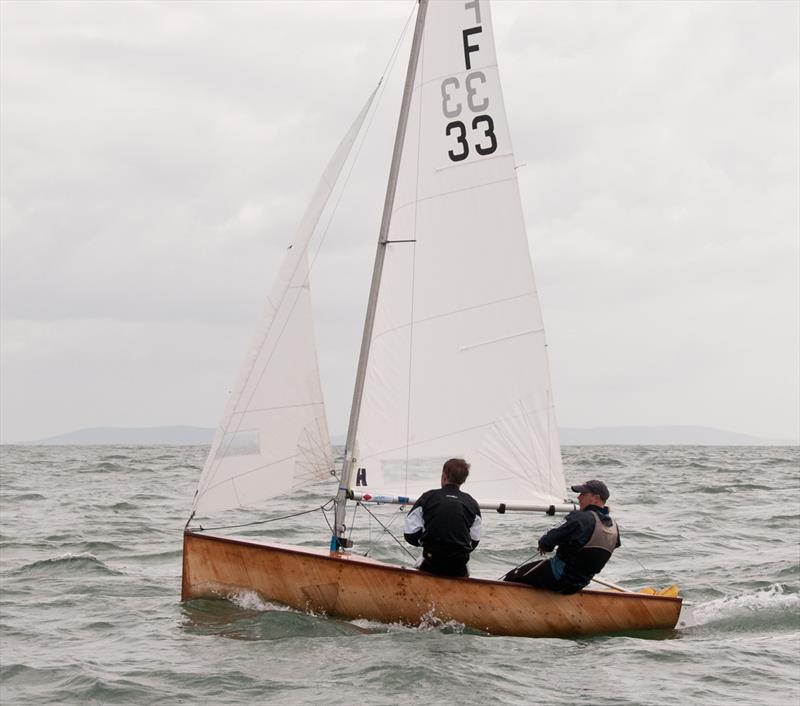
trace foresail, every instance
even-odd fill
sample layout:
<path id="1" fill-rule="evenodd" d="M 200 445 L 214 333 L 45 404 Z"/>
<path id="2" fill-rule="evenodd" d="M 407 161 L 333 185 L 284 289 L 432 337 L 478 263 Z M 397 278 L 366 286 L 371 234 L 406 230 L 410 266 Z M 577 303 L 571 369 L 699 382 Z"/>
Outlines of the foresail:
<path id="1" fill-rule="evenodd" d="M 311 237 L 359 132 L 374 97 L 374 91 L 342 141 L 323 175 L 298 229 L 294 242 L 289 248 L 268 300 L 267 308 L 242 369 L 239 381 L 231 395 L 202 472 L 192 511 L 204 516 L 211 512 L 252 505 L 330 476 L 333 461 L 321 387 L 313 328 L 307 251 Z"/>
<path id="2" fill-rule="evenodd" d="M 442 460 L 461 455 L 473 465 L 466 490 L 481 500 L 554 503 L 563 500 L 565 487 L 540 307 L 533 275 L 496 60 L 489 3 L 484 0 L 434 1 L 429 4 L 401 161 L 367 367 L 357 435 L 358 448 L 352 485 L 354 489 L 414 494 L 437 484 Z"/>

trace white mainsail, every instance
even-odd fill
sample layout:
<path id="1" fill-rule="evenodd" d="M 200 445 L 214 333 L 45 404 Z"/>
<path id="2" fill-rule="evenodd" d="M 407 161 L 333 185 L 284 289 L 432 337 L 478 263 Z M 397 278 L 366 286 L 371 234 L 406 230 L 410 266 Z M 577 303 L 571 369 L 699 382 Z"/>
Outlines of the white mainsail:
<path id="1" fill-rule="evenodd" d="M 414 495 L 436 484 L 442 459 L 461 455 L 473 465 L 468 490 L 480 500 L 550 503 L 562 502 L 565 486 L 540 307 L 534 281 L 497 65 L 488 1 L 431 2 L 429 3 L 401 157 L 361 401 L 352 483 L 353 489 Z"/>
<path id="2" fill-rule="evenodd" d="M 242 369 L 239 381 L 230 397 L 201 475 L 192 510 L 202 515 L 257 503 L 329 477 L 333 461 L 319 374 L 312 318 L 307 249 L 312 236 L 375 96 L 374 91 L 334 154 L 322 177 L 290 246 L 270 295 L 266 311 Z"/>

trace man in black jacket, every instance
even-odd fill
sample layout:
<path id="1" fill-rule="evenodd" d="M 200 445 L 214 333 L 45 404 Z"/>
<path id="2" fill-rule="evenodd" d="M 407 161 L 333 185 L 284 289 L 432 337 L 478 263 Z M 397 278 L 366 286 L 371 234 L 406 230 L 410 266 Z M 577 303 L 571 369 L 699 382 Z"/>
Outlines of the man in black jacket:
<path id="1" fill-rule="evenodd" d="M 416 502 L 405 520 L 404 535 L 407 542 L 415 546 L 423 546 L 422 563 L 417 567 L 422 571 L 445 576 L 468 576 L 467 565 L 471 551 L 477 547 L 480 537 L 481 515 L 478 503 L 468 494 L 459 490 L 469 474 L 470 465 L 462 459 L 454 458 L 444 463 L 441 478 L 441 488 L 426 491 Z"/>
<path id="2" fill-rule="evenodd" d="M 547 532 L 538 541 L 539 554 L 544 554 L 558 547 L 555 557 L 522 565 L 507 574 L 503 580 L 525 583 L 566 594 L 575 593 L 586 586 L 594 575 L 600 572 L 620 543 L 618 527 L 611 517 L 605 503 L 609 496 L 608 488 L 602 481 L 590 480 L 583 484 L 571 487 L 573 491 L 579 493 L 578 497 L 580 509 L 568 514 L 564 521 Z"/>

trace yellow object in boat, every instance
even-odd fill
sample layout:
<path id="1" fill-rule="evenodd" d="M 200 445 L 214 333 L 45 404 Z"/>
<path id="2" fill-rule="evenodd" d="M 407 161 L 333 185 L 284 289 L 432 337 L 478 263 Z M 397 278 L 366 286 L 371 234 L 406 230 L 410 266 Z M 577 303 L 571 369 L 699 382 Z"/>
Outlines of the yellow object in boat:
<path id="1" fill-rule="evenodd" d="M 679 587 L 674 584 L 661 589 L 656 589 L 649 586 L 642 588 L 637 592 L 648 595 L 654 595 L 670 597 L 679 597 Z"/>

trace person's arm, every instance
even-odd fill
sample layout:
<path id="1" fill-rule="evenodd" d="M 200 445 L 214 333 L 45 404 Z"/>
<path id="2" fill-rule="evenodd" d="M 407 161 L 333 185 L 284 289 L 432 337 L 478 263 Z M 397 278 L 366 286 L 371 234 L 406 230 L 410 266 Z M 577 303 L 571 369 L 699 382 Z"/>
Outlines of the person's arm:
<path id="1" fill-rule="evenodd" d="M 473 521 L 472 525 L 470 529 L 470 537 L 471 541 L 472 549 L 473 550 L 478 546 L 481 534 L 482 521 L 481 516 L 479 508 Z"/>
<path id="2" fill-rule="evenodd" d="M 571 538 L 576 531 L 579 531 L 581 526 L 577 518 L 573 516 L 575 513 L 570 513 L 561 523 L 552 528 L 538 539 L 538 549 L 540 553 L 546 553 L 554 550 L 556 546 Z"/>
<path id="3" fill-rule="evenodd" d="M 414 546 L 420 546 L 420 541 L 425 529 L 423 513 L 423 509 L 418 500 L 406 517 L 404 525 L 404 537 L 407 542 Z"/>

